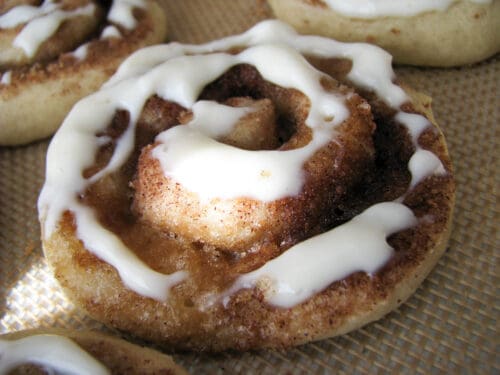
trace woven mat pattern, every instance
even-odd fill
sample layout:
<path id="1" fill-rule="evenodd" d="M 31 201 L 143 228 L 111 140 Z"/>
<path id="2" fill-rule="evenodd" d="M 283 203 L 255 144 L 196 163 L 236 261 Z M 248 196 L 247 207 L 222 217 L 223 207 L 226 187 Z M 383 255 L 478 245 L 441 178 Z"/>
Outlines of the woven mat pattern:
<path id="1" fill-rule="evenodd" d="M 383 319 L 351 334 L 298 347 L 284 352 L 270 351 L 237 354 L 227 353 L 216 356 L 189 354 L 175 354 L 175 359 L 193 373 L 227 374 L 386 373 L 500 373 L 499 332 L 500 303 L 498 290 L 499 230 L 498 188 L 500 184 L 498 155 L 500 114 L 500 56 L 474 66 L 454 69 L 395 68 L 400 77 L 415 88 L 432 96 L 435 115 L 445 133 L 454 164 L 457 183 L 457 200 L 453 230 L 448 250 L 432 273 L 409 301 Z M 36 207 L 36 200 L 44 178 L 45 154 L 49 141 L 43 141 L 27 146 L 11 148 L 0 146 L 0 333 L 36 327 L 52 327 L 104 329 L 100 324 L 85 316 L 68 301 L 53 278 L 42 256 Z M 183 42 L 198 43 L 243 31 L 270 14 L 262 1 L 188 0 L 182 1 L 162 0 L 169 19 L 170 39 Z"/>

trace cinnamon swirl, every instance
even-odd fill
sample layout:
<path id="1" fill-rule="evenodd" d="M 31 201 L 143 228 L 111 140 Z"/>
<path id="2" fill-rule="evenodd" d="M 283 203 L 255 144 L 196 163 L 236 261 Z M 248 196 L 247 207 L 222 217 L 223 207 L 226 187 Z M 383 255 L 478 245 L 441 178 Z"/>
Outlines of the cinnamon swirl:
<path id="1" fill-rule="evenodd" d="M 44 250 L 57 278 L 69 295 L 93 317 L 146 339 L 180 348 L 211 351 L 289 346 L 344 333 L 381 317 L 407 299 L 436 263 L 447 244 L 454 198 L 454 185 L 451 165 L 443 136 L 430 112 L 430 99 L 396 82 L 388 53 L 372 45 L 347 44 L 316 36 L 301 36 L 280 21 L 263 21 L 245 33 L 200 45 L 170 44 L 146 48 L 129 57 L 101 90 L 77 103 L 53 139 L 48 150 L 46 180 L 38 202 Z"/>
<path id="2" fill-rule="evenodd" d="M 470 64 L 486 59 L 500 51 L 500 30 L 498 24 L 500 17 L 500 0 L 433 0 L 427 1 L 375 0 L 358 0 L 354 1 L 332 0 L 269 0 L 268 2 L 277 17 L 289 23 L 302 33 L 322 35 L 348 42 L 369 42 L 380 46 L 392 54 L 396 63 L 416 65 L 446 67 Z"/>
<path id="3" fill-rule="evenodd" d="M 92 0 L 46 0 L 33 3 L 22 1 L 15 6 L 13 2 L 8 2 L 1 8 L 0 17 L 0 145 L 12 145 L 26 143 L 49 136 L 55 131 L 76 101 L 99 88 L 102 83 L 108 79 L 125 57 L 140 47 L 163 41 L 166 34 L 165 17 L 159 6 L 152 0 L 115 0 L 110 4 Z"/>

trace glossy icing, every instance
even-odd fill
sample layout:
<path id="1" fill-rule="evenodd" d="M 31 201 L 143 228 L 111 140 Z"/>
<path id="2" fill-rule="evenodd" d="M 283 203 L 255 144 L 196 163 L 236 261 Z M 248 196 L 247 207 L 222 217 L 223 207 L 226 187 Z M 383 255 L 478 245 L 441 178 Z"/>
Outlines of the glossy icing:
<path id="1" fill-rule="evenodd" d="M 70 339 L 63 336 L 48 334 L 38 334 L 15 340 L 4 340 L 0 339 L 0 375 L 7 374 L 12 370 L 21 365 L 26 364 L 34 364 L 42 367 L 46 370 L 53 371 L 57 373 L 79 375 L 93 374 L 96 375 L 106 375 L 111 373 L 104 366 Z"/>
<path id="2" fill-rule="evenodd" d="M 426 12 L 441 11 L 445 11 L 454 3 L 462 0 L 351 0 L 347 1 L 343 0 L 323 0 L 330 8 L 343 15 L 354 18 L 364 18 L 368 19 L 380 17 L 412 17 Z M 483 4 L 489 4 L 492 0 L 466 0 L 474 3 Z"/>

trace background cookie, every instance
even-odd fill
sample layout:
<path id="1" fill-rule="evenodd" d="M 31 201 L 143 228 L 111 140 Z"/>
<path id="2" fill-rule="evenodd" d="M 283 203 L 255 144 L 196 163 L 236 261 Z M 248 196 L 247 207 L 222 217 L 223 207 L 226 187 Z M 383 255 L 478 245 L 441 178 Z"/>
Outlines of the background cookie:
<path id="1" fill-rule="evenodd" d="M 67 0 L 56 2 L 47 0 L 38 7 L 30 6 L 35 15 L 25 22 L 17 12 L 24 8 L 14 7 L 0 14 L 0 42 L 1 51 L 0 68 L 1 75 L 0 86 L 0 145 L 22 144 L 51 135 L 60 125 L 63 119 L 77 100 L 94 91 L 112 74 L 123 59 L 140 47 L 163 41 L 166 35 L 166 18 L 161 8 L 153 1 L 147 0 L 131 3 L 124 0 L 116 0 L 108 5 L 98 2 Z M 56 26 L 53 35 L 44 31 L 51 26 Z M 61 17 L 62 23 L 52 23 Z"/>
<path id="2" fill-rule="evenodd" d="M 392 3 L 385 1 L 377 6 L 377 2 L 361 1 L 356 2 L 332 0 L 330 7 L 328 1 L 288 0 L 268 0 L 277 17 L 289 23 L 302 33 L 322 35 L 349 42 L 367 42 L 377 44 L 392 54 L 396 63 L 416 65 L 447 67 L 475 63 L 493 55 L 500 50 L 500 29 L 498 25 L 500 17 L 500 1 L 471 1 L 467 0 L 449 1 L 440 1 L 429 4 L 422 2 L 407 3 L 399 1 Z M 378 6 L 383 8 L 377 13 Z M 376 9 L 372 12 L 364 9 Z"/>

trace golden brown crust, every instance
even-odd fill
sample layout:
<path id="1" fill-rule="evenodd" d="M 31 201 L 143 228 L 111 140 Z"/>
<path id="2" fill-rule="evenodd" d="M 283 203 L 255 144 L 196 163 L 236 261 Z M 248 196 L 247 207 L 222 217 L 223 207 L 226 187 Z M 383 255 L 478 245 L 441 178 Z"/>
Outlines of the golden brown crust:
<path id="1" fill-rule="evenodd" d="M 127 342 L 123 339 L 98 332 L 92 331 L 80 331 L 50 328 L 52 329 L 38 329 L 22 331 L 1 335 L 0 339 L 11 340 L 16 340 L 34 335 L 47 334 L 62 336 L 66 337 L 72 340 L 84 350 L 101 363 L 109 370 L 111 374 L 121 374 L 182 375 L 187 373 L 182 367 L 174 363 L 173 359 L 169 356 L 152 349 Z M 38 366 L 34 365 L 24 365 L 8 373 L 17 375 L 26 374 L 46 374 L 46 372 Z"/>
<path id="2" fill-rule="evenodd" d="M 381 17 L 373 19 L 357 19 L 341 15 L 329 8 L 321 0 L 268 0 L 276 17 L 289 23 L 301 33 L 321 35 L 348 42 L 367 42 L 379 45 L 392 54 L 396 63 L 416 65 L 447 67 L 475 63 L 491 56 L 500 51 L 500 29 L 497 24 L 500 17 L 500 1 L 494 0 L 489 4 L 479 4 L 468 1 L 457 1 L 445 12 L 429 12 L 410 17 Z"/>
<path id="3" fill-rule="evenodd" d="M 227 305 L 207 303 L 210 297 L 227 289 L 239 275 L 256 269 L 286 250 L 290 243 L 264 242 L 257 253 L 241 253 L 193 242 L 150 226 L 130 209 L 130 199 L 134 192 L 130 184 L 134 179 L 140 150 L 153 141 L 155 133 L 179 123 L 184 108 L 155 97 L 149 99 L 138 125 L 136 152 L 119 173 L 109 176 L 90 187 L 83 197 L 84 202 L 96 208 L 100 222 L 108 229 L 118 234 L 127 247 L 154 270 L 168 274 L 181 269 L 189 273 L 189 278 L 173 288 L 167 302 L 159 302 L 139 295 L 124 287 L 116 271 L 87 251 L 76 237 L 72 214 L 66 213 L 57 231 L 43 242 L 45 252 L 58 280 L 70 296 L 92 316 L 110 325 L 163 345 L 172 345 L 179 348 L 212 351 L 232 349 L 280 348 L 342 334 L 383 316 L 406 300 L 430 271 L 444 251 L 449 235 L 454 197 L 454 184 L 450 161 L 443 136 L 432 117 L 429 98 L 404 87 L 413 102 L 404 104 L 404 111 L 425 114 L 434 125 L 423 132 L 419 139 L 420 146 L 434 153 L 442 161 L 447 174 L 427 178 L 404 197 L 404 204 L 410 208 L 419 220 L 419 225 L 393 235 L 388 240 L 396 254 L 386 265 L 372 276 L 359 272 L 332 284 L 306 301 L 291 308 L 278 308 L 267 304 L 260 288 L 241 290 L 230 299 Z M 354 182 L 351 189 L 341 190 L 333 205 L 326 203 L 322 211 L 322 220 L 308 227 L 307 237 L 343 223 L 374 203 L 393 200 L 404 195 L 410 180 L 407 164 L 414 148 L 405 127 L 392 120 L 393 112 L 370 93 L 358 90 L 370 104 L 376 128 L 372 138 L 375 149 L 375 160 L 360 168 L 364 174 Z M 309 59 L 312 63 L 346 85 L 351 85 L 345 77 L 351 66 L 343 60 Z M 242 67 L 238 66 L 208 86 L 200 97 L 219 100 L 231 95 L 225 92 L 227 80 L 239 80 L 233 73 Z M 119 111 L 106 133 L 111 137 L 119 136 L 128 117 Z M 86 171 L 90 176 L 109 158 L 109 150 L 103 148 L 99 153 L 95 167 Z"/>
<path id="4" fill-rule="evenodd" d="M 112 75 L 122 61 L 133 52 L 141 47 L 163 41 L 166 34 L 166 18 L 161 8 L 153 0 L 147 0 L 147 9 L 137 9 L 134 13 L 137 20 L 137 27 L 131 30 L 118 27 L 122 35 L 122 38 L 94 38 L 89 41 L 86 58 L 80 60 L 71 53 L 66 53 L 46 63 L 38 63 L 33 66 L 9 70 L 10 84 L 0 84 L 0 145 L 12 145 L 26 143 L 49 136 L 59 127 L 64 118 L 76 101 L 96 90 Z"/>

